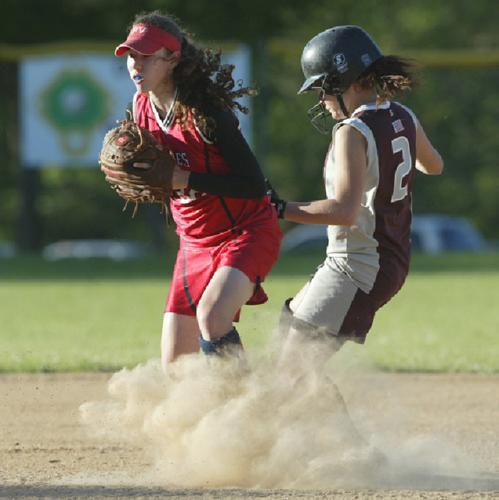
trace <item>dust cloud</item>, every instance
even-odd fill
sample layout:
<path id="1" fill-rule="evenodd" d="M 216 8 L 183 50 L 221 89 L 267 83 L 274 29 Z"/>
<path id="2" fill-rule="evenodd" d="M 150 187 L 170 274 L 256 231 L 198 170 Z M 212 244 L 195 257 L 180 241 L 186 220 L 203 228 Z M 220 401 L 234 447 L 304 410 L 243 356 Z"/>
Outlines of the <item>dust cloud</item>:
<path id="1" fill-rule="evenodd" d="M 164 373 L 157 359 L 130 370 L 124 369 L 112 376 L 108 384 L 109 399 L 103 401 L 84 403 L 80 409 L 81 420 L 91 434 L 110 439 L 134 443 L 147 448 L 154 454 L 155 464 L 149 480 L 153 483 L 179 487 L 310 488 L 400 487 L 424 484 L 425 479 L 436 474 L 459 474 L 470 471 L 471 466 L 461 453 L 440 441 L 422 435 L 410 437 L 401 443 L 393 431 L 399 418 L 378 419 L 368 416 L 373 402 L 369 398 L 369 381 L 356 390 L 366 390 L 365 402 L 360 396 L 354 415 L 362 419 L 361 433 L 348 412 L 335 382 L 340 379 L 342 389 L 357 382 L 350 374 L 342 375 L 329 370 L 297 370 L 294 362 L 277 367 L 273 354 L 249 352 L 243 358 L 228 359 L 195 355 L 181 357 Z"/>

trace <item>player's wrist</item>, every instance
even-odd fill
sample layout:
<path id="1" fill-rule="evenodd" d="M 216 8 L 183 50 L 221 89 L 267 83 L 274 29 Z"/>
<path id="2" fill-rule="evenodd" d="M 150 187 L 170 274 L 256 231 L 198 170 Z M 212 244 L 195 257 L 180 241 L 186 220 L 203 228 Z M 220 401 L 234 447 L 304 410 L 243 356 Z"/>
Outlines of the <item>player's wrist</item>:
<path id="1" fill-rule="evenodd" d="M 278 218 L 280 219 L 284 219 L 285 217 L 285 213 L 287 205 L 286 201 L 281 199 L 277 199 L 273 203 L 276 209 Z"/>
<path id="2" fill-rule="evenodd" d="M 283 219 L 285 218 L 285 214 L 287 203 L 287 201 L 281 199 L 276 191 L 273 187 L 268 179 L 265 179 L 265 182 L 267 190 L 267 196 L 269 196 L 271 205 L 276 209 L 277 214 L 278 218 Z"/>

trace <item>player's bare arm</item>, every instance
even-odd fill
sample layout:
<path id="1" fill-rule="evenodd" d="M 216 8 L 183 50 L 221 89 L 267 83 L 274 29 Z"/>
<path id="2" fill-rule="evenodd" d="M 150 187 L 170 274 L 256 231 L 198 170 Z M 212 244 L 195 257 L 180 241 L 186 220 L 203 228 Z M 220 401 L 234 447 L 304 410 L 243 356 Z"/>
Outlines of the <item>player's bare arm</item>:
<path id="1" fill-rule="evenodd" d="M 335 199 L 326 199 L 307 202 L 288 202 L 283 217 L 287 220 L 300 223 L 315 224 L 340 225 L 350 226 L 354 224 L 358 214 L 365 185 L 367 162 L 365 140 L 361 133 L 349 125 L 344 125 L 338 129 L 335 135 L 335 154 L 337 166 L 337 170 L 335 179 L 336 193 Z"/>
<path id="2" fill-rule="evenodd" d="M 428 175 L 438 175 L 442 173 L 444 167 L 442 158 L 436 149 L 432 145 L 419 121 L 418 120 L 416 131 L 416 169 Z"/>

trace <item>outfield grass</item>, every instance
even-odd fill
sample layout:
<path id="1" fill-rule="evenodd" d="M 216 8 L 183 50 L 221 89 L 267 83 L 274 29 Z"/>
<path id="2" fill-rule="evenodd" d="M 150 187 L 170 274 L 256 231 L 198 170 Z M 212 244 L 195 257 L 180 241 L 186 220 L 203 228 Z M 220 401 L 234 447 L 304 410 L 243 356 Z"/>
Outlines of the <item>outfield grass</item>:
<path id="1" fill-rule="evenodd" d="M 36 257 L 0 261 L 0 371 L 58 371 L 113 370 L 138 363 L 159 355 L 159 340 L 163 307 L 168 288 L 171 259 L 157 258 L 124 263 L 101 260 L 47 263 Z M 373 363 L 381 369 L 407 371 L 437 371 L 499 372 L 499 312 L 496 306 L 499 302 L 499 254 L 478 255 L 452 255 L 437 257 L 416 256 L 411 274 L 404 288 L 378 315 L 365 347 L 348 344 L 339 356 L 360 363 Z M 266 344 L 276 322 L 282 302 L 300 288 L 322 257 L 317 255 L 283 257 L 264 285 L 271 300 L 265 306 L 244 308 L 239 328 L 246 344 L 259 349 Z"/>

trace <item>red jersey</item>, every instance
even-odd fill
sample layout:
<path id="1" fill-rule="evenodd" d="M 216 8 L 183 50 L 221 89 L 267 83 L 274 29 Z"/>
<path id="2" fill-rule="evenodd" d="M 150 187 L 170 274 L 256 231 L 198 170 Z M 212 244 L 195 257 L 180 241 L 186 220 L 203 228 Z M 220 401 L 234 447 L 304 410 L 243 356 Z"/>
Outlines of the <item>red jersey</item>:
<path id="1" fill-rule="evenodd" d="M 251 226 L 272 225 L 279 232 L 275 211 L 271 206 L 268 197 L 256 199 L 234 198 L 186 189 L 175 191 L 171 198 L 170 208 L 177 228 L 177 233 L 185 244 L 200 246 L 212 246 L 238 235 Z M 230 173 L 230 167 L 221 155 L 218 146 L 202 136 L 190 115 L 187 129 L 183 130 L 176 119 L 170 125 L 164 124 L 146 94 L 137 93 L 134 97 L 134 119 L 138 125 L 150 131 L 156 138 L 158 142 L 172 151 L 180 168 L 194 172 L 224 176 Z"/>

